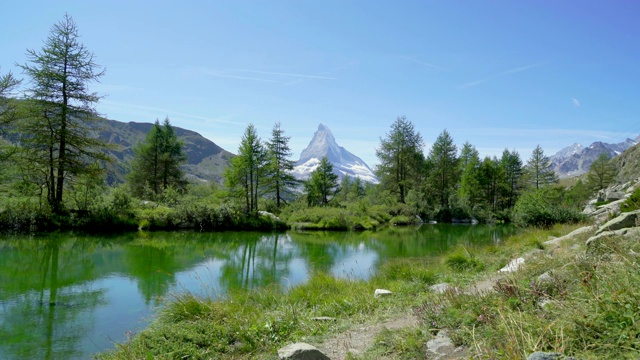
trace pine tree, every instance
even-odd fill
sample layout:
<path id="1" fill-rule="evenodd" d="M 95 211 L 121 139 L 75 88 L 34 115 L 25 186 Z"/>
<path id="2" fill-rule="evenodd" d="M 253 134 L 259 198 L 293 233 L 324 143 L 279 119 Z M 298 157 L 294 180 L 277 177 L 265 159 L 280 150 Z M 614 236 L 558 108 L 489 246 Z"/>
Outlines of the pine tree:
<path id="1" fill-rule="evenodd" d="M 239 148 L 237 156 L 233 158 L 229 167 L 225 169 L 224 177 L 227 188 L 231 191 L 233 196 L 237 198 L 243 198 L 245 203 L 245 212 L 248 214 L 257 214 L 258 210 L 258 201 L 261 191 L 262 181 L 265 175 L 268 171 L 268 154 L 253 124 L 249 124 L 246 129 Z"/>
<path id="2" fill-rule="evenodd" d="M 594 160 L 587 175 L 587 181 L 590 188 L 594 191 L 598 191 L 605 188 L 612 182 L 615 177 L 616 173 L 616 169 L 614 164 L 610 161 L 610 157 L 607 153 L 603 153 L 595 160 Z"/>
<path id="3" fill-rule="evenodd" d="M 91 125 L 96 119 L 94 105 L 101 97 L 88 91 L 88 85 L 98 80 L 105 72 L 94 62 L 94 54 L 88 51 L 80 42 L 76 25 L 70 15 L 65 15 L 63 20 L 54 25 L 41 51 L 27 50 L 28 63 L 20 66 L 31 81 L 31 86 L 27 91 L 28 114 L 20 125 L 20 132 L 30 135 L 23 140 L 25 163 L 30 167 L 29 173 L 41 173 L 47 192 L 47 200 L 55 212 L 63 210 L 63 199 L 65 180 L 72 180 L 75 176 L 91 171 L 92 167 L 88 166 L 98 160 L 109 160 L 103 149 L 107 145 L 91 135 Z"/>
<path id="4" fill-rule="evenodd" d="M 134 157 L 132 161 L 132 170 L 128 177 L 128 181 L 133 194 L 139 197 L 151 196 L 154 200 L 170 186 L 178 190 L 184 190 L 186 183 L 181 166 L 186 162 L 187 158 L 183 151 L 183 145 L 175 133 L 168 118 L 165 118 L 162 126 L 157 119 L 147 135 L 145 141 L 134 148 Z"/>
<path id="5" fill-rule="evenodd" d="M 387 135 L 387 139 L 382 139 L 379 147 L 376 151 L 376 155 L 380 161 L 375 174 L 380 178 L 382 186 L 398 194 L 398 200 L 402 203 L 406 203 L 406 196 L 409 190 L 418 187 L 420 178 L 424 164 L 424 157 L 422 150 L 424 145 L 421 135 L 415 131 L 412 123 L 403 116 L 397 118 L 391 127 L 391 131 Z"/>
<path id="6" fill-rule="evenodd" d="M 507 149 L 505 149 L 500 160 L 500 166 L 502 167 L 504 175 L 504 181 L 501 187 L 502 197 L 506 208 L 512 208 L 515 204 L 519 191 L 519 180 L 522 174 L 522 161 L 517 151 L 513 150 L 511 152 Z"/>
<path id="7" fill-rule="evenodd" d="M 540 145 L 537 145 L 528 161 L 526 169 L 527 177 L 529 182 L 534 188 L 538 189 L 547 185 L 558 182 L 558 178 L 554 171 L 551 167 L 552 165 L 549 158 L 543 154 L 544 152 Z"/>
<path id="8" fill-rule="evenodd" d="M 280 123 L 276 123 L 273 128 L 271 138 L 267 144 L 269 155 L 269 171 L 265 180 L 268 191 L 273 192 L 276 202 L 276 208 L 280 209 L 281 202 L 285 202 L 284 198 L 286 194 L 291 193 L 293 188 L 298 184 L 297 180 L 293 177 L 292 172 L 295 163 L 289 158 L 292 154 L 288 144 L 290 137 L 285 136 L 284 132 L 281 128 Z"/>
<path id="9" fill-rule="evenodd" d="M 321 160 L 318 166 L 311 174 L 310 179 L 306 181 L 304 185 L 307 196 L 309 206 L 321 205 L 322 206 L 328 205 L 329 202 L 338 191 L 338 176 L 333 171 L 333 167 L 326 156 L 321 159 Z"/>
<path id="10" fill-rule="evenodd" d="M 460 199 L 462 199 L 463 203 L 472 208 L 479 203 L 479 171 L 480 163 L 479 154 L 475 147 L 468 142 L 465 142 L 461 151 L 460 162 L 460 168 L 461 174 L 460 187 L 458 193 Z"/>
<path id="11" fill-rule="evenodd" d="M 459 180 L 460 175 L 457 154 L 457 148 L 446 128 L 438 137 L 434 143 L 428 157 L 428 161 L 432 167 L 430 174 L 430 178 L 431 188 L 435 191 L 438 202 L 441 208 L 448 208 L 449 197 L 453 192 Z"/>

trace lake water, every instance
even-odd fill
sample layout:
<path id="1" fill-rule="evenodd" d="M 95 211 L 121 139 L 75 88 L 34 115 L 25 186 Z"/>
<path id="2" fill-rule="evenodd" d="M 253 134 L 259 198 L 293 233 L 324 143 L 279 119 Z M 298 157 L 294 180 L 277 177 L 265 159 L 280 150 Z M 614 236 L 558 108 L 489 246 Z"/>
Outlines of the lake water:
<path id="1" fill-rule="evenodd" d="M 514 227 L 477 225 L 473 226 L 439 224 L 387 229 L 376 232 L 353 233 L 349 232 L 269 233 L 234 232 L 212 233 L 180 232 L 140 232 L 108 237 L 58 233 L 40 237 L 4 236 L 0 240 L 0 359 L 87 359 L 94 353 L 107 350 L 149 324 L 155 310 L 164 299 L 178 292 L 187 291 L 214 298 L 221 296 L 229 289 L 250 289 L 274 283 L 282 284 L 283 289 L 305 282 L 311 273 L 319 271 L 342 277 L 367 279 L 389 258 L 434 256 L 455 245 L 494 244 L 515 231 Z"/>

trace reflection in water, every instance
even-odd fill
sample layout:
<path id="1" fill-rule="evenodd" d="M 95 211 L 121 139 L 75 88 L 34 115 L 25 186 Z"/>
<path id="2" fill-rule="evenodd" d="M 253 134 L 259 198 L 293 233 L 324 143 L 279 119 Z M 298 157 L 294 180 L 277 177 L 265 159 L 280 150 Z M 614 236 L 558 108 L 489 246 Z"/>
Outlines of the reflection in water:
<path id="1" fill-rule="evenodd" d="M 260 233 L 195 233 L 191 232 L 127 234 L 115 237 L 80 236 L 67 233 L 50 235 L 45 238 L 13 237 L 0 239 L 0 359 L 63 359 L 86 358 L 92 353 L 113 348 L 113 342 L 122 342 L 127 331 L 138 331 L 147 325 L 150 317 L 163 298 L 174 292 L 188 291 L 201 296 L 217 297 L 233 289 L 252 289 L 270 284 L 278 284 L 284 289 L 305 282 L 313 272 L 323 272 L 339 277 L 366 279 L 373 275 L 378 267 L 390 258 L 434 256 L 455 245 L 495 244 L 514 229 L 505 227 L 437 225 L 408 228 L 391 228 L 385 231 L 356 233 L 328 232 L 272 234 Z"/>

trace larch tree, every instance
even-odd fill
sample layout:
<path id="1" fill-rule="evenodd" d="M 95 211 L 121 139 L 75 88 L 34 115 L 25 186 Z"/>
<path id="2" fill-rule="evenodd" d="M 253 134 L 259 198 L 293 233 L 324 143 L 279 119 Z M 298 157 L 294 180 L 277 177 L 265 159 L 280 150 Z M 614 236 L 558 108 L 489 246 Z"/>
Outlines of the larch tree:
<path id="1" fill-rule="evenodd" d="M 257 214 L 258 210 L 258 201 L 263 179 L 268 170 L 268 154 L 266 149 L 258 135 L 256 130 L 253 124 L 249 124 L 246 129 L 240 144 L 237 156 L 232 159 L 230 166 L 225 169 L 224 177 L 226 186 L 230 190 L 233 197 L 244 199 L 245 207 L 246 214 Z"/>
<path id="2" fill-rule="evenodd" d="M 95 129 L 96 114 L 95 105 L 101 97 L 88 89 L 89 84 L 98 81 L 105 70 L 96 64 L 94 55 L 80 42 L 76 24 L 69 15 L 65 15 L 63 20 L 53 26 L 48 37 L 45 41 L 41 51 L 27 50 L 28 63 L 20 66 L 31 82 L 26 94 L 28 111 L 21 121 L 19 130 L 24 134 L 28 134 L 22 141 L 26 163 L 34 173 L 40 171 L 47 191 L 47 199 L 54 212 L 63 211 L 63 198 L 66 180 L 72 180 L 76 176 L 89 172 L 97 167 L 87 166 L 99 160 L 110 160 L 103 150 L 106 144 L 90 133 Z"/>
<path id="3" fill-rule="evenodd" d="M 551 160 L 544 153 L 543 149 L 538 145 L 537 145 L 527 163 L 526 169 L 525 169 L 528 181 L 534 188 L 538 189 L 547 185 L 558 182 L 558 178 L 555 172 L 552 168 Z"/>
<path id="4" fill-rule="evenodd" d="M 429 153 L 427 160 L 431 165 L 430 178 L 431 187 L 436 193 L 437 201 L 442 208 L 448 208 L 449 197 L 453 192 L 460 176 L 457 153 L 457 148 L 446 128 L 438 137 L 434 143 Z"/>
<path id="5" fill-rule="evenodd" d="M 587 183 L 592 191 L 598 191 L 607 187 L 614 179 L 616 174 L 616 169 L 614 164 L 610 160 L 608 153 L 602 153 L 593 162 L 587 175 Z"/>
<path id="6" fill-rule="evenodd" d="M 132 169 L 128 176 L 129 185 L 134 195 L 140 197 L 150 196 L 154 199 L 171 186 L 177 190 L 184 190 L 187 182 L 184 178 L 184 172 L 181 167 L 187 161 L 187 157 L 183 150 L 183 144 L 178 138 L 167 117 L 161 126 L 157 119 L 143 142 L 134 147 L 134 156 L 131 165 Z"/>
<path id="7" fill-rule="evenodd" d="M 7 74 L 0 76 L 0 136 L 5 135 L 8 130 L 8 126 L 16 120 L 16 111 L 15 102 L 12 98 L 13 93 L 21 82 L 21 81 L 15 78 L 11 72 L 7 73 Z M 0 143 L 0 162 L 6 161 L 11 155 L 15 153 L 15 146 L 7 146 L 3 143 Z"/>
<path id="8" fill-rule="evenodd" d="M 318 166 L 311 174 L 309 179 L 304 184 L 305 190 L 307 194 L 308 206 L 314 206 L 319 205 L 323 206 L 328 205 L 329 202 L 338 191 L 338 176 L 333 171 L 333 166 L 325 155 L 321 160 Z"/>
<path id="9" fill-rule="evenodd" d="M 406 203 L 406 195 L 413 187 L 417 187 L 418 180 L 421 175 L 424 162 L 424 157 L 422 150 L 424 144 L 421 135 L 415 131 L 412 123 L 403 116 L 397 118 L 391 126 L 391 130 L 387 135 L 385 139 L 381 139 L 380 147 L 376 149 L 376 155 L 380 162 L 376 169 L 376 175 L 380 178 L 382 186 L 398 194 L 398 200 L 402 203 Z"/>
<path id="10" fill-rule="evenodd" d="M 480 160 L 478 151 L 473 145 L 466 141 L 461 151 L 459 164 L 461 173 L 460 186 L 458 192 L 459 197 L 467 205 L 472 208 L 478 203 L 480 191 L 479 186 L 479 174 Z"/>
<path id="11" fill-rule="evenodd" d="M 266 179 L 266 186 L 269 191 L 273 192 L 276 202 L 276 208 L 280 208 L 282 202 L 285 202 L 284 196 L 291 192 L 298 182 L 291 173 L 295 163 L 289 158 L 292 154 L 289 144 L 290 137 L 284 135 L 284 130 L 282 130 L 279 122 L 274 125 L 272 131 L 272 135 L 270 139 L 267 143 L 268 154 L 269 158 L 269 167 Z"/>
<path id="12" fill-rule="evenodd" d="M 518 152 L 514 150 L 510 151 L 505 149 L 500 160 L 500 166 L 502 167 L 504 175 L 503 182 L 501 188 L 502 196 L 506 208 L 512 208 L 515 204 L 519 191 L 519 180 L 523 171 L 523 164 Z"/>

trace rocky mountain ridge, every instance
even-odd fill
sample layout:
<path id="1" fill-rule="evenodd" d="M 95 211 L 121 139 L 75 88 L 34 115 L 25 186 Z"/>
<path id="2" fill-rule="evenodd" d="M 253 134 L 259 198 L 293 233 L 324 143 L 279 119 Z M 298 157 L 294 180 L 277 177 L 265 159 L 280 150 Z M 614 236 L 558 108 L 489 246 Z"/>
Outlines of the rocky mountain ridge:
<path id="1" fill-rule="evenodd" d="M 611 158 L 615 157 L 621 154 L 626 150 L 637 144 L 640 140 L 640 136 L 634 140 L 630 139 L 614 144 L 606 143 L 598 141 L 593 143 L 587 147 L 582 146 L 581 144 L 575 143 L 567 147 L 562 149 L 550 157 L 552 167 L 556 172 L 560 178 L 574 177 L 582 174 L 588 172 L 592 163 L 604 152 Z"/>
<path id="2" fill-rule="evenodd" d="M 294 177 L 300 180 L 306 180 L 319 164 L 321 159 L 326 156 L 333 167 L 335 173 L 342 179 L 347 175 L 353 178 L 357 177 L 366 182 L 373 183 L 378 183 L 379 181 L 371 169 L 364 161 L 341 146 L 338 145 L 331 131 L 327 126 L 320 124 L 308 146 L 302 152 L 300 158 L 295 164 L 293 172 Z"/>

